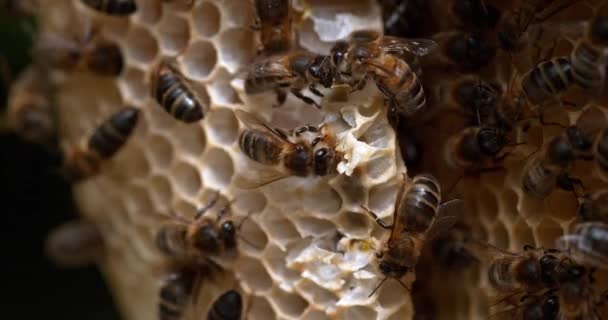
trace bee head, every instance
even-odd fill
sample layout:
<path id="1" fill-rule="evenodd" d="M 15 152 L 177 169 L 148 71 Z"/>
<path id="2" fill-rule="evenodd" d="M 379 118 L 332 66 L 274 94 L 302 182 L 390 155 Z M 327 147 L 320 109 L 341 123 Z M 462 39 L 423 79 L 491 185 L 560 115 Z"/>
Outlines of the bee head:
<path id="1" fill-rule="evenodd" d="M 348 51 L 349 47 L 348 43 L 344 41 L 340 41 L 335 43 L 335 44 L 332 48 L 330 53 L 331 57 L 331 61 L 334 67 L 339 67 L 343 62 L 345 58 Z"/>
<path id="2" fill-rule="evenodd" d="M 232 248 L 236 246 L 236 240 L 235 242 L 236 234 L 236 229 L 233 222 L 231 221 L 226 221 L 221 224 L 220 231 L 220 233 L 221 237 L 228 248 Z"/>
<path id="3" fill-rule="evenodd" d="M 217 231 L 211 224 L 206 224 L 199 227 L 194 234 L 193 245 L 198 249 L 205 252 L 217 252 L 219 249 L 219 235 Z"/>
<path id="4" fill-rule="evenodd" d="M 570 163 L 574 160 L 574 153 L 570 143 L 560 136 L 558 136 L 550 142 L 547 152 L 548 157 L 550 161 L 555 162 L 560 165 L 566 165 Z"/>
<path id="5" fill-rule="evenodd" d="M 555 270 L 559 264 L 558 258 L 553 255 L 549 254 L 544 254 L 539 261 L 542 275 L 542 281 L 547 285 L 551 286 L 555 284 L 555 280 L 554 275 Z"/>
<path id="6" fill-rule="evenodd" d="M 543 319 L 556 319 L 559 313 L 560 309 L 559 302 L 559 298 L 554 294 L 550 294 L 544 298 L 542 305 L 542 309 Z"/>
<path id="7" fill-rule="evenodd" d="M 317 56 L 314 60 L 310 65 L 308 69 L 309 74 L 315 79 L 319 81 L 323 87 L 328 88 L 332 85 L 333 81 L 333 68 L 330 61 L 329 57 L 325 56 Z"/>
<path id="8" fill-rule="evenodd" d="M 335 150 L 325 147 L 317 149 L 314 153 L 313 157 L 313 161 L 314 169 L 316 174 L 322 176 L 327 175 L 332 168 L 336 158 Z"/>
<path id="9" fill-rule="evenodd" d="M 379 267 L 380 271 L 386 276 L 390 278 L 395 278 L 399 279 L 405 275 L 406 273 L 410 271 L 410 268 L 406 266 L 400 264 L 392 263 L 388 261 L 382 261 L 380 262 Z"/>
<path id="10" fill-rule="evenodd" d="M 541 282 L 542 275 L 540 263 L 535 258 L 531 257 L 520 262 L 517 267 L 516 274 L 516 280 L 520 282 L 525 283 L 531 286 L 533 286 Z"/>
<path id="11" fill-rule="evenodd" d="M 590 149 L 592 145 L 592 141 L 588 138 L 580 128 L 576 126 L 571 126 L 566 129 L 566 134 L 570 142 L 574 147 L 575 149 L 583 151 Z"/>
<path id="12" fill-rule="evenodd" d="M 498 154 L 506 144 L 506 139 L 504 135 L 501 130 L 494 128 L 483 128 L 479 133 L 478 137 L 478 141 L 479 147 L 482 153 L 489 156 L 494 156 Z"/>

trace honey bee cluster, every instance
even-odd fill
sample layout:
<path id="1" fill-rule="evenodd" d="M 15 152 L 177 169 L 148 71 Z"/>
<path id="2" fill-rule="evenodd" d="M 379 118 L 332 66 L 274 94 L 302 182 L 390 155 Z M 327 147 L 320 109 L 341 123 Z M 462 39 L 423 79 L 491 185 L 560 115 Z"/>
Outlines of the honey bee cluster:
<path id="1" fill-rule="evenodd" d="M 39 15 L 41 28 L 33 53 L 36 61 L 12 88 L 9 115 L 13 128 L 32 141 L 48 144 L 57 133 L 64 153 L 62 175 L 73 183 L 83 218 L 52 231 L 47 242 L 48 255 L 60 265 L 74 267 L 96 262 L 105 273 L 126 319 L 329 319 L 603 319 L 608 303 L 608 126 L 605 72 L 608 65 L 608 3 L 602 0 L 541 0 L 519 1 L 465 0 L 298 1 L 280 0 L 102 0 L 41 0 L 25 7 Z"/>

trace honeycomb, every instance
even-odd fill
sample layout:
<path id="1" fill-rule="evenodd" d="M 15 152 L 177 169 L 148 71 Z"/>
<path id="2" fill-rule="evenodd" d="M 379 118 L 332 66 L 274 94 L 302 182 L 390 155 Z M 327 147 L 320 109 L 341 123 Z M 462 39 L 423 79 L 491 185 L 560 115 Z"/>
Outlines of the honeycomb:
<path id="1" fill-rule="evenodd" d="M 134 106 L 142 112 L 133 137 L 115 157 L 103 164 L 102 174 L 74 185 L 75 196 L 84 217 L 96 224 L 104 237 L 106 249 L 97 261 L 109 284 L 125 319 L 156 319 L 160 281 L 167 272 L 167 259 L 155 248 L 154 237 L 168 211 L 190 218 L 218 192 L 229 203 L 234 221 L 243 221 L 236 258 L 217 260 L 223 270 L 204 283 L 184 318 L 200 318 L 220 294 L 234 288 L 243 294 L 246 319 L 467 319 L 488 318 L 493 298 L 482 262 L 464 271 L 445 270 L 428 252 L 403 282 L 412 290 L 411 294 L 396 281 L 386 281 L 374 296 L 368 296 L 383 278 L 376 266 L 375 254 L 387 235 L 360 207 L 366 206 L 382 218 L 391 219 L 403 171 L 411 176 L 420 172 L 430 172 L 441 180 L 445 199 L 458 198 L 465 200 L 466 212 L 461 221 L 478 238 L 502 249 L 518 253 L 524 244 L 553 248 L 556 239 L 569 231 L 576 222 L 577 199 L 565 191 L 557 190 L 541 202 L 526 196 L 519 185 L 526 158 L 560 129 L 536 124 L 519 137 L 527 142 L 514 148 L 501 170 L 470 176 L 446 166 L 442 151 L 447 138 L 465 127 L 464 120 L 444 92 L 451 85 L 446 74 L 432 68 L 444 58 L 433 56 L 421 60 L 429 110 L 416 121 L 407 122 L 414 137 L 423 142 L 424 154 L 419 165 L 406 168 L 398 148 L 397 135 L 389 122 L 382 94 L 370 83 L 364 90 L 349 93 L 338 87 L 325 92 L 320 111 L 291 96 L 281 108 L 274 108 L 274 94 L 246 95 L 243 88 L 243 74 L 261 46 L 254 31 L 255 13 L 250 1 L 232 0 L 170 1 L 138 0 L 136 13 L 127 17 L 112 17 L 94 11 L 76 0 L 40 0 L 41 31 L 80 36 L 92 26 L 105 38 L 118 44 L 126 60 L 120 77 L 101 77 L 85 71 L 52 72 L 60 140 L 64 149 L 76 145 L 112 113 L 125 106 Z M 245 128 L 235 115 L 237 109 L 249 111 L 277 127 L 292 128 L 300 125 L 325 123 L 336 136 L 343 160 L 338 166 L 338 174 L 322 178 L 287 178 L 256 189 L 239 189 L 235 177 L 260 170 L 260 166 L 245 157 L 238 148 L 238 133 Z M 300 1 L 292 3 L 300 16 L 298 42 L 303 48 L 326 54 L 334 41 L 346 39 L 353 30 L 382 30 L 382 10 L 376 1 Z M 211 106 L 202 121 L 192 124 L 179 123 L 164 111 L 150 95 L 150 79 L 154 66 L 165 57 L 175 57 L 179 68 L 192 83 L 197 94 Z M 535 65 L 537 53 L 528 48 L 514 57 L 498 51 L 492 64 L 477 72 L 496 79 L 504 92 L 508 89 L 509 76 L 504 69 L 514 64 L 521 74 Z M 552 19 L 566 26 L 593 16 L 601 6 L 594 2 L 581 1 Z M 420 31 L 427 38 L 462 27 L 450 19 L 435 18 Z M 576 175 L 585 181 L 585 188 L 596 189 L 603 185 L 588 165 L 576 165 Z M 557 108 L 548 115 L 549 121 L 573 124 L 580 112 Z M 559 36 L 554 55 L 567 55 L 578 35 L 568 30 L 568 37 Z M 575 89 L 564 96 L 584 106 L 602 105 Z M 429 1 L 427 10 L 437 17 L 450 16 L 441 0 Z M 539 35 L 538 43 L 547 43 L 563 30 L 556 27 Z M 518 1 L 487 1 L 505 12 L 516 6 Z M 598 284 L 606 277 L 597 272 Z"/>

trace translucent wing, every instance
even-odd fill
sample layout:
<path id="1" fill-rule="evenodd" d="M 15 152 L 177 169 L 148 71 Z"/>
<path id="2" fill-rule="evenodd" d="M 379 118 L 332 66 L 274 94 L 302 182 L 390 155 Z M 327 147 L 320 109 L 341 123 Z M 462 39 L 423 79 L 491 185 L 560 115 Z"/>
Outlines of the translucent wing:
<path id="1" fill-rule="evenodd" d="M 287 136 L 283 132 L 274 129 L 270 127 L 264 122 L 260 119 L 254 115 L 248 112 L 241 110 L 236 110 L 235 112 L 238 119 L 246 126 L 251 129 L 257 129 L 268 132 L 273 135 L 285 142 L 292 144 L 287 138 Z"/>
<path id="2" fill-rule="evenodd" d="M 434 51 L 438 48 L 438 44 L 434 41 L 429 39 L 407 39 L 395 37 L 385 36 L 380 41 L 379 45 L 387 52 L 401 53 L 406 51 L 418 56 L 424 56 L 429 54 Z"/>
<path id="3" fill-rule="evenodd" d="M 393 216 L 393 228 L 392 226 L 389 242 L 394 241 L 400 241 L 398 239 L 404 230 L 404 226 L 401 219 L 399 217 L 402 211 L 402 207 L 405 202 L 403 198 L 405 193 L 408 179 L 406 174 L 402 172 L 403 181 L 400 187 L 399 191 L 397 195 L 397 205 L 395 206 L 395 210 Z"/>
<path id="4" fill-rule="evenodd" d="M 236 187 L 240 189 L 255 189 L 279 180 L 289 177 L 291 175 L 287 172 L 284 172 L 276 170 L 267 169 L 263 169 L 259 170 L 255 169 L 255 173 L 251 176 L 246 176 L 241 174 L 237 174 L 234 181 Z"/>
<path id="5" fill-rule="evenodd" d="M 432 239 L 441 233 L 449 229 L 453 226 L 464 211 L 464 202 L 459 199 L 453 199 L 442 204 L 439 209 L 437 216 L 427 232 L 426 239 L 427 241 Z"/>

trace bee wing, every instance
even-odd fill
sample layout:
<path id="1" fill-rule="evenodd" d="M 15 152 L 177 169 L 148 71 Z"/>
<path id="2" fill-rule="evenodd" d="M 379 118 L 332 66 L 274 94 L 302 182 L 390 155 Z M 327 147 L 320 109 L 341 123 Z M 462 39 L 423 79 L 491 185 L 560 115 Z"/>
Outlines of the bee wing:
<path id="1" fill-rule="evenodd" d="M 279 180 L 289 177 L 290 175 L 289 173 L 276 170 L 268 169 L 263 169 L 261 170 L 256 170 L 255 176 L 247 176 L 239 174 L 235 177 L 235 186 L 240 189 L 255 189 Z"/>
<path id="2" fill-rule="evenodd" d="M 424 56 L 429 54 L 434 51 L 438 48 L 438 44 L 434 41 L 429 39 L 406 39 L 395 37 L 385 36 L 381 41 L 380 45 L 384 50 L 386 52 L 391 53 L 395 53 L 399 54 L 405 51 L 409 52 L 417 56 Z"/>
<path id="3" fill-rule="evenodd" d="M 427 241 L 432 239 L 441 233 L 449 229 L 456 223 L 458 219 L 464 211 L 464 202 L 459 199 L 453 199 L 442 204 L 439 208 L 437 216 L 427 232 L 426 239 Z"/>
<path id="4" fill-rule="evenodd" d="M 268 132 L 274 135 L 278 138 L 287 143 L 292 144 L 287 138 L 287 136 L 283 133 L 270 127 L 264 122 L 260 119 L 254 115 L 248 112 L 241 110 L 236 110 L 235 112 L 238 119 L 249 128 L 254 129 L 260 129 Z"/>

